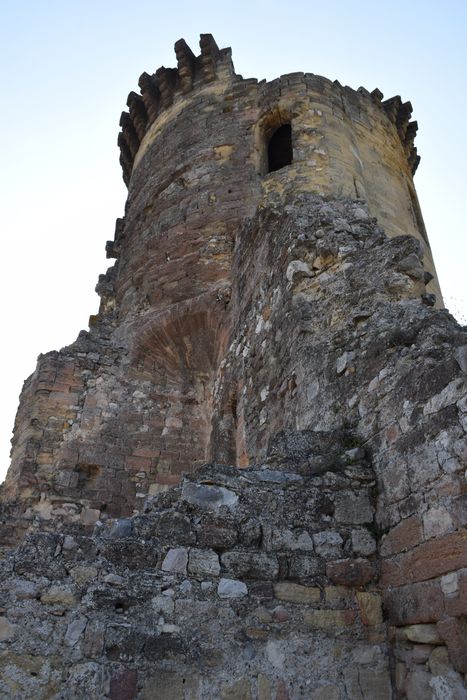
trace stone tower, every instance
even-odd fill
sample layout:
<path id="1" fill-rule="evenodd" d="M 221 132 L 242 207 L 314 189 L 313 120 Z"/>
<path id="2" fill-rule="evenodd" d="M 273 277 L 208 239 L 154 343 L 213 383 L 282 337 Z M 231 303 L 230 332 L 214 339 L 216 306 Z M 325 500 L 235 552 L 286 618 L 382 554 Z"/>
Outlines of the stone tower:
<path id="1" fill-rule="evenodd" d="M 268 83 L 235 75 L 229 49 L 219 49 L 211 35 L 201 35 L 199 57 L 181 39 L 175 46 L 178 67 L 140 76 L 141 94 L 130 93 L 118 140 L 128 201 L 106 253 L 117 262 L 99 279 L 100 311 L 71 346 L 39 357 L 36 372 L 25 382 L 15 425 L 11 465 L 2 493 L 5 545 L 28 537 L 5 561 L 5 581 L 15 574 L 7 603 L 18 612 L 0 624 L 7 670 L 4 692 L 22 697 L 199 698 L 397 698 L 465 697 L 467 576 L 465 464 L 467 336 L 442 307 L 440 291 L 412 178 L 418 163 L 410 104 L 397 97 L 384 101 L 380 91 L 354 90 L 310 73 L 293 73 Z M 56 614 L 54 637 L 34 651 L 32 624 Z"/>

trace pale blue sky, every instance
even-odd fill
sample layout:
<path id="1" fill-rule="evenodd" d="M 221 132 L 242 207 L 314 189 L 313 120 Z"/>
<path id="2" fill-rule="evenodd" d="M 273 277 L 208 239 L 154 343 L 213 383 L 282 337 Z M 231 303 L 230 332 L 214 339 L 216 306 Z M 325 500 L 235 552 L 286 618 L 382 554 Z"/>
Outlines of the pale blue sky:
<path id="1" fill-rule="evenodd" d="M 419 125 L 417 144 L 422 160 L 415 181 L 447 306 L 467 323 L 467 228 L 462 206 L 467 199 L 466 177 L 467 141 L 465 126 L 467 111 L 467 2 L 424 0 L 382 2 L 331 0 L 325 3 L 260 1 L 256 2 L 161 2 L 103 0 L 30 2 L 5 0 L 0 10 L 1 130 L 0 152 L 3 165 L 0 178 L 4 266 L 1 277 L 3 340 L 1 345 L 2 397 L 0 420 L 0 476 L 8 465 L 9 438 L 22 381 L 34 370 L 36 355 L 72 342 L 99 304 L 93 291 L 98 275 L 109 266 L 104 253 L 105 240 L 113 238 L 115 218 L 123 214 L 125 191 L 121 178 L 116 142 L 119 118 L 129 91 L 136 90 L 139 75 L 163 65 L 174 66 L 173 42 L 183 36 L 196 52 L 200 33 L 212 32 L 221 47 L 232 46 L 235 69 L 245 77 L 268 78 L 297 70 L 318 73 L 354 87 L 379 88 L 387 98 L 397 94 L 412 102 Z"/>

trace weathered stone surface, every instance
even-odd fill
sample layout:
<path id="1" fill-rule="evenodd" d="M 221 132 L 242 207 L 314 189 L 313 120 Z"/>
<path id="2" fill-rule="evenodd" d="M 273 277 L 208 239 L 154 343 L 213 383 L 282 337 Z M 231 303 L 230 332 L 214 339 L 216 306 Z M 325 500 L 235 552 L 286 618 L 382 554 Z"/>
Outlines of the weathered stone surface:
<path id="1" fill-rule="evenodd" d="M 175 540 L 181 545 L 188 545 L 196 543 L 196 539 L 192 530 L 190 519 L 183 513 L 171 510 L 165 510 L 159 514 L 155 523 L 151 523 L 152 527 L 151 533 L 146 532 L 143 519 L 138 519 L 138 523 L 137 528 L 138 534 L 146 536 L 157 536 L 158 540 L 167 544 L 171 544 Z"/>
<path id="2" fill-rule="evenodd" d="M 315 610 L 311 611 L 306 611 L 303 617 L 305 622 L 311 626 L 320 629 L 338 632 L 340 628 L 346 628 L 351 626 L 354 624 L 356 617 L 356 613 L 351 610 Z"/>
<path id="3" fill-rule="evenodd" d="M 364 625 L 372 626 L 381 624 L 383 621 L 381 602 L 381 596 L 375 593 L 362 592 L 357 591 L 356 596 L 362 621 Z"/>
<path id="4" fill-rule="evenodd" d="M 251 700 L 252 697 L 251 692 L 251 687 L 250 682 L 246 679 L 242 679 L 231 685 L 225 686 L 221 692 L 221 696 L 222 700 Z"/>
<path id="5" fill-rule="evenodd" d="M 281 530 L 273 529 L 271 536 L 271 540 L 272 548 L 276 550 L 287 550 L 291 551 L 295 550 L 308 551 L 314 551 L 313 541 L 308 532 L 300 531 Z"/>
<path id="6" fill-rule="evenodd" d="M 153 609 L 157 612 L 163 613 L 165 615 L 170 615 L 174 612 L 175 606 L 173 599 L 170 596 L 162 594 L 154 597 L 151 601 Z"/>
<path id="7" fill-rule="evenodd" d="M 164 559 L 161 566 L 162 570 L 169 572 L 181 574 L 186 574 L 188 562 L 188 550 L 185 548 L 174 548 L 169 550 Z"/>
<path id="8" fill-rule="evenodd" d="M 419 544 L 422 540 L 423 533 L 422 530 L 422 523 L 418 517 L 413 516 L 401 522 L 388 533 L 383 539 L 380 550 L 382 556 L 386 556 L 408 550 Z"/>
<path id="9" fill-rule="evenodd" d="M 70 570 L 70 574 L 73 579 L 77 585 L 83 585 L 92 580 L 96 578 L 98 574 L 97 568 L 93 566 L 77 566 Z"/>
<path id="10" fill-rule="evenodd" d="M 23 389 L 14 434 L 11 468 L 1 494 L 1 559 L 0 693 L 1 697 L 177 698 L 181 700 L 335 698 L 457 697 L 465 668 L 466 550 L 465 469 L 467 465 L 466 332 L 444 311 L 433 307 L 438 286 L 412 179 L 417 162 L 410 102 L 345 87 L 312 74 L 298 73 L 261 83 L 235 75 L 229 49 L 220 49 L 210 35 L 202 35 L 199 57 L 181 39 L 176 46 L 177 67 L 140 76 L 141 96 L 131 92 L 118 141 L 129 201 L 106 252 L 117 262 L 98 280 L 99 311 L 72 345 L 42 356 Z M 288 142 L 283 154 L 275 150 L 279 134 Z M 429 652 L 444 640 L 449 654 Z"/>
<path id="11" fill-rule="evenodd" d="M 383 592 L 383 601 L 390 623 L 397 625 L 403 625 L 435 622 L 443 617 L 445 602 L 439 581 L 435 580 L 405 586 L 397 588 L 391 588 Z"/>
<path id="12" fill-rule="evenodd" d="M 110 678 L 109 697 L 112 700 L 132 700 L 136 697 L 137 689 L 137 672 L 135 669 L 121 668 Z"/>
<path id="13" fill-rule="evenodd" d="M 271 683 L 268 677 L 261 673 L 258 677 L 257 688 L 258 696 L 258 700 L 270 700 L 271 696 Z"/>
<path id="14" fill-rule="evenodd" d="M 404 633 L 407 639 L 410 641 L 421 644 L 439 644 L 441 641 L 437 628 L 435 624 L 418 624 L 416 625 L 412 625 L 404 628 Z"/>
<path id="15" fill-rule="evenodd" d="M 432 695 L 430 685 L 431 675 L 423 669 L 415 667 L 414 670 L 409 673 L 405 686 L 407 700 L 419 700 L 422 698 L 430 698 Z"/>
<path id="16" fill-rule="evenodd" d="M 462 346 L 457 348 L 455 354 L 455 358 L 463 372 L 467 372 L 467 346 Z"/>
<path id="17" fill-rule="evenodd" d="M 362 700 L 369 700 L 373 698 L 380 700 L 392 700 L 391 684 L 389 671 L 383 667 L 371 668 L 353 666 L 346 669 L 345 678 L 345 689 L 347 697 Z"/>
<path id="18" fill-rule="evenodd" d="M 132 521 L 127 518 L 122 518 L 114 521 L 111 525 L 108 534 L 109 537 L 113 539 L 123 539 L 131 536 L 132 532 Z"/>
<path id="19" fill-rule="evenodd" d="M 83 633 L 86 627 L 88 621 L 86 617 L 81 617 L 71 621 L 67 627 L 64 639 L 65 643 L 66 644 L 71 647 L 75 645 L 78 641 Z"/>
<path id="20" fill-rule="evenodd" d="M 54 605 L 72 606 L 76 603 L 76 599 L 74 593 L 69 587 L 65 586 L 54 585 L 42 593 L 40 599 L 43 604 Z"/>
<path id="21" fill-rule="evenodd" d="M 376 573 L 373 565 L 368 560 L 362 559 L 344 559 L 330 562 L 326 566 L 326 573 L 332 582 L 337 585 L 357 587 L 364 586 L 374 579 Z"/>
<path id="22" fill-rule="evenodd" d="M 415 664 L 425 664 L 429 659 L 432 648 L 433 647 L 426 643 L 421 644 L 417 643 L 412 647 L 411 654 L 411 661 Z"/>
<path id="23" fill-rule="evenodd" d="M 125 581 L 123 577 L 116 574 L 107 574 L 104 578 L 104 582 L 115 586 L 120 586 L 124 585 Z"/>
<path id="24" fill-rule="evenodd" d="M 459 568 L 467 566 L 467 535 L 464 529 L 458 532 L 450 534 L 431 542 L 423 543 L 408 553 L 399 555 L 392 559 L 384 561 L 382 565 L 382 586 L 396 586 L 411 582 L 423 581 Z"/>
<path id="25" fill-rule="evenodd" d="M 339 533 L 335 531 L 324 531 L 313 534 L 313 540 L 317 554 L 318 554 L 326 559 L 333 559 L 341 557 L 342 549 L 343 539 Z"/>
<path id="26" fill-rule="evenodd" d="M 219 582 L 217 589 L 219 597 L 227 599 L 232 598 L 241 598 L 248 594 L 248 589 L 246 585 L 242 582 L 237 580 L 222 578 Z"/>
<path id="27" fill-rule="evenodd" d="M 445 596 L 445 610 L 447 615 L 456 617 L 464 615 L 467 605 L 467 570 L 464 569 L 441 578 L 440 584 Z"/>
<path id="28" fill-rule="evenodd" d="M 3 617 L 0 617 L 0 642 L 11 639 L 15 634 L 16 626 Z"/>
<path id="29" fill-rule="evenodd" d="M 15 578 L 10 581 L 10 590 L 16 599 L 20 600 L 35 599 L 39 593 L 40 589 L 40 585 L 35 581 L 30 581 L 26 579 L 19 579 Z"/>
<path id="30" fill-rule="evenodd" d="M 311 700 L 340 700 L 341 696 L 339 688 L 336 686 L 331 685 L 327 685 L 321 688 L 312 691 Z"/>
<path id="31" fill-rule="evenodd" d="M 424 538 L 427 539 L 445 534 L 455 529 L 453 519 L 451 515 L 445 507 L 439 507 L 437 508 L 431 508 L 423 515 L 423 524 Z"/>
<path id="32" fill-rule="evenodd" d="M 370 500 L 368 495 L 364 493 L 357 494 L 353 493 L 347 494 L 338 494 L 336 499 L 335 512 L 335 516 L 338 522 L 357 525 L 358 524 L 371 523 L 373 520 L 374 511 L 371 505 Z"/>
<path id="33" fill-rule="evenodd" d="M 286 682 L 282 679 L 279 679 L 276 684 L 276 699 L 279 700 L 290 700 L 290 696 Z"/>
<path id="34" fill-rule="evenodd" d="M 437 646 L 431 650 L 429 661 L 429 668 L 432 675 L 443 675 L 450 672 L 451 668 L 449 661 L 449 659 L 447 647 L 443 646 Z"/>
<path id="35" fill-rule="evenodd" d="M 199 678 L 197 674 L 187 672 L 185 668 L 178 671 L 165 671 L 161 670 L 148 678 L 143 687 L 141 695 L 142 700 L 154 700 L 158 695 L 162 698 L 169 700 L 185 700 L 186 697 L 190 700 L 195 700 L 199 697 L 198 693 L 199 685 Z"/>
<path id="36" fill-rule="evenodd" d="M 105 624 L 102 622 L 97 621 L 97 622 L 92 621 L 87 624 L 82 647 L 84 655 L 92 660 L 100 657 L 103 651 L 105 636 Z"/>
<path id="37" fill-rule="evenodd" d="M 455 670 L 461 673 L 467 673 L 467 623 L 465 617 L 460 618 L 447 618 L 437 623 L 438 633 L 447 646 L 450 660 Z"/>
<path id="38" fill-rule="evenodd" d="M 303 554 L 295 554 L 289 557 L 289 565 L 288 569 L 290 578 L 300 580 L 312 578 L 316 575 L 324 572 L 324 564 L 323 560 L 317 557 Z"/>
<path id="39" fill-rule="evenodd" d="M 228 573 L 236 577 L 275 580 L 279 571 L 279 565 L 276 557 L 262 553 L 255 552 L 231 551 L 221 555 L 221 561 L 223 569 Z"/>
<path id="40" fill-rule="evenodd" d="M 329 607 L 336 608 L 349 607 L 353 604 L 355 596 L 354 590 L 343 586 L 325 586 L 324 590 L 326 605 Z"/>
<path id="41" fill-rule="evenodd" d="M 218 576 L 220 573 L 220 566 L 218 554 L 211 550 L 206 550 L 190 549 L 188 568 L 189 573 L 195 576 L 205 577 L 206 576 Z"/>
<path id="42" fill-rule="evenodd" d="M 368 530 L 362 529 L 352 530 L 352 548 L 355 554 L 365 557 L 369 556 L 375 553 L 377 548 L 377 545 L 375 540 Z"/>
<path id="43" fill-rule="evenodd" d="M 202 525 L 198 531 L 198 541 L 200 546 L 211 548 L 218 550 L 222 550 L 234 547 L 237 541 L 237 533 L 234 529 L 210 524 Z"/>
<path id="44" fill-rule="evenodd" d="M 433 697 L 442 699 L 447 698 L 454 700 L 464 700 L 466 693 L 466 687 L 461 675 L 450 670 L 446 675 L 437 675 L 430 679 L 430 688 L 433 694 Z"/>
<path id="45" fill-rule="evenodd" d="M 319 603 L 320 601 L 321 593 L 319 588 L 300 585 L 289 582 L 282 582 L 274 584 L 274 596 L 279 600 L 295 603 Z"/>
<path id="46" fill-rule="evenodd" d="M 459 591 L 459 572 L 453 572 L 442 577 L 441 576 L 440 585 L 441 589 L 444 595 L 448 597 L 452 597 L 456 595 Z"/>
<path id="47" fill-rule="evenodd" d="M 231 507 L 235 506 L 238 500 L 238 496 L 228 489 L 218 486 L 208 486 L 201 484 L 195 484 L 191 482 L 185 482 L 182 488 L 182 498 L 188 502 L 201 508 L 208 510 L 216 511 L 222 506 L 226 506 Z"/>

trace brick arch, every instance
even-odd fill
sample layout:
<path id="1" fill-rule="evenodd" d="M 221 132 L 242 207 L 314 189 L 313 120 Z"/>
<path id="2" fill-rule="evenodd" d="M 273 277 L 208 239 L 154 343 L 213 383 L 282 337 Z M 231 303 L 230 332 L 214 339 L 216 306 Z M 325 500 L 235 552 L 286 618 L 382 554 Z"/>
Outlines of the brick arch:
<path id="1" fill-rule="evenodd" d="M 155 483 L 165 483 L 164 478 L 170 483 L 183 472 L 189 471 L 210 457 L 213 413 L 213 393 L 219 366 L 224 356 L 229 334 L 225 321 L 225 308 L 229 292 L 219 291 L 173 305 L 162 313 L 150 314 L 134 339 L 130 363 L 147 377 L 152 377 L 155 385 L 161 388 L 164 395 L 164 414 L 165 428 L 153 439 L 160 453 L 154 476 Z M 166 469 L 166 477 L 161 478 L 161 469 Z"/>
<path id="2" fill-rule="evenodd" d="M 141 362 L 152 363 L 160 369 L 164 370 L 169 378 L 178 381 L 180 371 L 185 371 L 210 375 L 214 372 L 225 350 L 228 334 L 223 322 L 225 303 L 221 294 L 217 292 L 206 297 L 207 295 L 173 305 L 166 310 L 149 315 L 134 341 L 132 355 L 132 362 L 137 364 Z"/>

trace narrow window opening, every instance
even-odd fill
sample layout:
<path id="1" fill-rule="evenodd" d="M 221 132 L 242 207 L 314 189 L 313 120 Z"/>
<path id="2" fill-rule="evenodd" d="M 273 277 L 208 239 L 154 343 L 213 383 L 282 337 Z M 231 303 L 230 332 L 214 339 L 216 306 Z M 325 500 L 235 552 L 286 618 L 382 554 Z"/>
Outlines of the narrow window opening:
<path id="1" fill-rule="evenodd" d="M 268 146 L 268 172 L 276 171 L 292 163 L 293 158 L 292 143 L 292 133 L 291 124 L 289 123 L 280 126 L 271 136 Z"/>

